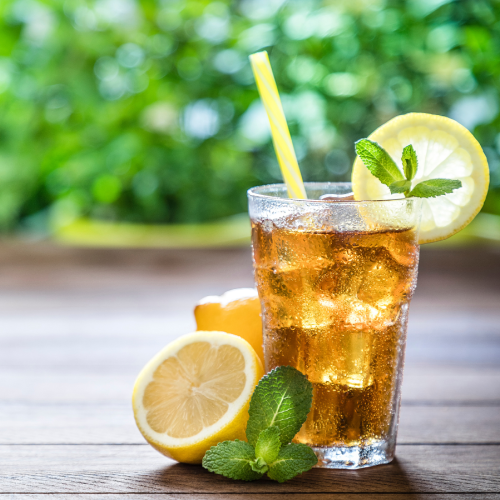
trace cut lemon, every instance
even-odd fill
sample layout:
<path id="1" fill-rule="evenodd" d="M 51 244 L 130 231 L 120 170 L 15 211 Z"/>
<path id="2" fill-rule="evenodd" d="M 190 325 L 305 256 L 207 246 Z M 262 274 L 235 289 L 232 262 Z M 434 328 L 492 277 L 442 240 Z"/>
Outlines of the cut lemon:
<path id="1" fill-rule="evenodd" d="M 264 373 L 259 357 L 246 341 L 237 336 L 226 333 L 201 331 L 186 335 L 169 344 L 146 365 L 139 375 L 135 383 L 132 402 L 136 422 L 145 439 L 158 451 L 175 460 L 186 463 L 200 463 L 206 451 L 221 441 L 237 439 L 245 440 L 245 434 L 249 402 L 255 387 Z"/>
<path id="2" fill-rule="evenodd" d="M 208 296 L 204 298 L 196 305 L 194 313 L 198 330 L 217 331 L 222 331 L 240 336 L 248 342 L 259 356 L 264 366 L 263 342 L 261 308 L 256 289 L 252 288 L 231 289 L 220 296 Z"/>
<path id="3" fill-rule="evenodd" d="M 450 194 L 433 198 L 423 198 L 419 243 L 428 243 L 448 238 L 468 225 L 481 209 L 488 191 L 489 179 L 489 172 L 486 158 L 479 143 L 467 129 L 455 121 L 446 117 L 421 113 L 411 113 L 393 118 L 370 135 L 369 139 L 378 143 L 388 152 L 400 169 L 402 152 L 405 146 L 412 144 L 416 152 L 418 160 L 418 170 L 412 182 L 412 188 L 421 181 L 436 178 L 460 179 L 462 187 Z M 364 165 L 360 158 L 356 157 L 352 174 L 353 192 L 356 200 L 377 200 L 404 197 L 400 194 L 391 195 L 389 188 L 381 183 Z"/>

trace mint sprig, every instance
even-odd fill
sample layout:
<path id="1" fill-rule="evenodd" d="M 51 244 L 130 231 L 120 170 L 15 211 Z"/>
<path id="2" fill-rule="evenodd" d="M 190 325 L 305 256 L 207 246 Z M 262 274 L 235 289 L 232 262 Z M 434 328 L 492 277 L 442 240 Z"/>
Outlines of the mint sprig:
<path id="1" fill-rule="evenodd" d="M 249 407 L 249 418 L 246 431 L 248 443 L 237 440 L 223 442 L 209 449 L 203 458 L 202 465 L 208 470 L 229 478 L 250 481 L 258 479 L 266 473 L 270 478 L 279 482 L 284 482 L 312 468 L 317 462 L 317 458 L 311 448 L 302 444 L 289 444 L 306 419 L 312 405 L 312 385 L 302 373 L 289 366 L 281 366 L 271 371 L 260 380 L 252 396 Z"/>
<path id="2" fill-rule="evenodd" d="M 355 143 L 355 149 L 357 154 L 371 173 L 376 177 L 385 185 L 389 187 L 391 194 L 402 193 L 407 197 L 415 197 L 426 198 L 435 197 L 451 193 L 462 186 L 461 180 L 443 179 L 431 179 L 418 183 L 412 189 L 412 181 L 417 173 L 418 163 L 416 152 L 411 144 L 405 147 L 403 151 L 401 160 L 404 174 L 399 169 L 388 153 L 377 143 L 368 139 L 361 139 Z"/>

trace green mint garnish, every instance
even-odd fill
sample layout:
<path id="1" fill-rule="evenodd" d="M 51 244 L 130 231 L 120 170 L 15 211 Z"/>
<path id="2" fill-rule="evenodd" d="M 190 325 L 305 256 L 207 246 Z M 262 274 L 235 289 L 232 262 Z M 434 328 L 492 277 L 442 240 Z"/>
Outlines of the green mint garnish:
<path id="1" fill-rule="evenodd" d="M 448 179 L 432 179 L 420 182 L 412 188 L 412 181 L 417 173 L 418 163 L 416 153 L 412 145 L 406 146 L 403 151 L 402 158 L 403 174 L 398 168 L 388 153 L 377 143 L 368 139 L 361 139 L 355 143 L 355 149 L 357 154 L 371 173 L 390 189 L 391 194 L 402 193 L 407 197 L 415 197 L 426 198 L 435 197 L 451 193 L 462 186 L 461 181 Z"/>
<path id="2" fill-rule="evenodd" d="M 317 458 L 310 448 L 304 444 L 296 444 L 292 443 L 282 447 L 276 460 L 270 465 L 270 469 L 268 472 L 268 477 L 281 483 L 293 478 L 298 474 L 306 471 L 312 468 L 317 462 Z"/>
<path id="3" fill-rule="evenodd" d="M 250 465 L 251 465 L 253 471 L 260 473 L 262 475 L 266 472 L 267 472 L 269 468 L 266 461 L 264 459 L 260 458 L 256 458 Z"/>
<path id="4" fill-rule="evenodd" d="M 302 373 L 289 366 L 281 366 L 272 371 L 260 380 L 251 398 L 249 409 L 249 419 L 247 424 L 246 435 L 249 443 L 255 446 L 261 432 L 273 426 L 279 427 L 281 444 L 288 444 L 298 432 L 306 419 L 312 404 L 312 385 Z"/>
<path id="5" fill-rule="evenodd" d="M 278 427 L 274 426 L 261 432 L 255 446 L 255 454 L 257 458 L 264 460 L 266 464 L 274 462 L 278 456 L 281 448 L 280 431 Z"/>
<path id="6" fill-rule="evenodd" d="M 429 197 L 435 197 L 440 196 L 444 194 L 452 193 L 456 189 L 460 188 L 462 185 L 461 181 L 457 180 L 443 179 L 431 179 L 417 184 L 409 194 L 409 196 L 428 198 Z"/>
<path id="7" fill-rule="evenodd" d="M 312 468 L 317 462 L 317 458 L 311 448 L 302 444 L 289 444 L 307 418 L 312 402 L 312 385 L 302 373 L 290 366 L 281 366 L 271 371 L 260 380 L 252 396 L 249 407 L 249 418 L 246 431 L 248 442 L 237 441 L 225 441 L 207 451 L 201 464 L 208 470 L 229 478 L 250 481 L 258 479 L 266 472 L 270 478 L 279 482 L 284 482 Z"/>
<path id="8" fill-rule="evenodd" d="M 256 460 L 254 447 L 248 443 L 243 441 L 236 440 L 234 441 L 225 441 L 220 443 L 206 452 L 202 462 L 203 467 L 212 472 L 217 473 L 229 478 L 234 479 L 248 481 L 259 479 L 263 474 L 263 472 L 256 472 L 252 466 Z"/>
<path id="9" fill-rule="evenodd" d="M 405 193 L 411 190 L 411 181 L 407 180 L 403 180 L 401 181 L 397 181 L 389 185 L 389 188 L 391 192 L 391 194 L 401 193 Z"/>
<path id="10" fill-rule="evenodd" d="M 387 152 L 375 142 L 365 139 L 361 139 L 355 143 L 356 152 L 370 172 L 384 184 L 389 186 L 395 182 L 400 181 L 405 179 L 401 172 L 398 168 L 395 163 Z"/>
<path id="11" fill-rule="evenodd" d="M 405 176 L 408 181 L 412 180 L 417 172 L 418 164 L 416 153 L 411 144 L 403 149 L 402 157 L 402 161 L 404 173 Z"/>

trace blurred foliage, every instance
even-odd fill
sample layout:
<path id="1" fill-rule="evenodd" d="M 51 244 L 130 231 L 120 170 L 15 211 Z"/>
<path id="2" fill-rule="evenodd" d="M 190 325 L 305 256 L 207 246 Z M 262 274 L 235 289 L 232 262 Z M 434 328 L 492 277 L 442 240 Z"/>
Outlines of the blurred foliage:
<path id="1" fill-rule="evenodd" d="M 81 216 L 110 220 L 183 223 L 210 220 L 246 211 L 246 188 L 281 180 L 263 113 L 248 62 L 248 54 L 264 48 L 269 50 L 305 180 L 347 180 L 354 155 L 353 143 L 395 115 L 413 111 L 447 114 L 471 128 L 488 155 L 493 184 L 484 210 L 500 214 L 500 127 L 499 102 L 500 1 L 496 0 L 287 0 L 141 0 L 2 0 L 0 6 L 0 228 L 42 230 L 54 224 L 61 226 Z"/>

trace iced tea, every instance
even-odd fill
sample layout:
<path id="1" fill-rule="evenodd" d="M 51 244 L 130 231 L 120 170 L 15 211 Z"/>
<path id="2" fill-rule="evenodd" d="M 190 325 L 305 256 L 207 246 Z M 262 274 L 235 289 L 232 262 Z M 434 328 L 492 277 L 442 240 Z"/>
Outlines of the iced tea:
<path id="1" fill-rule="evenodd" d="M 394 449 L 409 303 L 416 284 L 419 251 L 416 227 L 410 223 L 407 227 L 367 229 L 354 204 L 353 209 L 354 230 L 345 229 L 338 217 L 329 218 L 332 228 L 323 222 L 320 229 L 315 229 L 317 214 L 308 217 L 301 213 L 299 224 L 295 208 L 290 215 L 282 211 L 278 217 L 252 217 L 252 233 L 255 277 L 263 312 L 265 358 L 267 371 L 279 365 L 291 365 L 307 375 L 314 388 L 312 409 L 296 440 L 314 447 L 362 450 L 388 442 Z"/>

